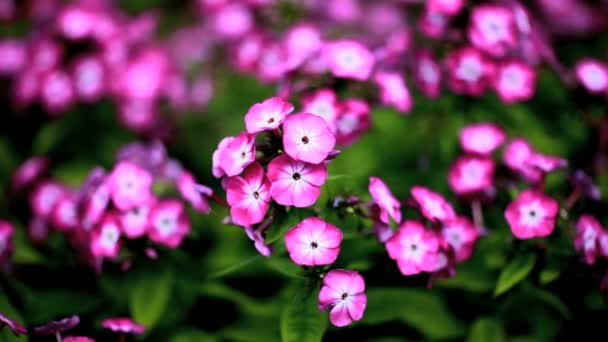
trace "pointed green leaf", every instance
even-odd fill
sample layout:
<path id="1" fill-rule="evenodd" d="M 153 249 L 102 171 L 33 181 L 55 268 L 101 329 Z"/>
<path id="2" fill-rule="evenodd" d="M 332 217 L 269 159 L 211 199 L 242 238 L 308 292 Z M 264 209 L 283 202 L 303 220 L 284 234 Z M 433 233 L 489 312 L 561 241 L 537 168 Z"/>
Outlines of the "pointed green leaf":
<path id="1" fill-rule="evenodd" d="M 142 274 L 135 280 L 129 296 L 129 305 L 132 316 L 135 321 L 146 326 L 148 333 L 160 319 L 169 302 L 172 290 L 174 278 L 173 272 L 167 270 Z"/>
<path id="2" fill-rule="evenodd" d="M 509 290 L 518 283 L 526 278 L 533 268 L 536 260 L 536 254 L 520 254 L 508 263 L 499 276 L 494 295 L 497 296 Z"/>
<path id="3" fill-rule="evenodd" d="M 310 284 L 304 289 L 298 289 L 296 293 L 286 304 L 281 316 L 280 329 L 281 337 L 283 342 L 317 342 L 321 341 L 328 324 L 327 314 L 319 310 L 316 295 L 314 290 Z"/>
<path id="4" fill-rule="evenodd" d="M 484 317 L 475 321 L 472 326 L 470 330 L 469 334 L 467 338 L 467 342 L 506 342 L 507 340 L 504 330 L 501 323 L 495 319 L 490 317 Z"/>

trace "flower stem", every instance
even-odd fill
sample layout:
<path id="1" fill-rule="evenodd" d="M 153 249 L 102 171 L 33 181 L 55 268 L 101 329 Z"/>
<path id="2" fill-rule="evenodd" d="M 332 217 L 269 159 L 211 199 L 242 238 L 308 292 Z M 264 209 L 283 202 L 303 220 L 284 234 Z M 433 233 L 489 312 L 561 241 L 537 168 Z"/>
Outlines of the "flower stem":
<path id="1" fill-rule="evenodd" d="M 124 333 L 120 333 L 119 336 L 119 342 L 126 342 L 126 335 Z"/>
<path id="2" fill-rule="evenodd" d="M 471 204 L 472 213 L 474 224 L 476 228 L 480 234 L 484 235 L 487 233 L 485 228 L 484 225 L 484 221 L 482 209 L 481 204 L 478 200 L 474 200 Z"/>
<path id="3" fill-rule="evenodd" d="M 61 332 L 60 334 L 60 332 L 56 332 L 55 334 L 56 340 L 58 342 L 62 342 Z"/>
<path id="4" fill-rule="evenodd" d="M 570 209 L 573 207 L 580 197 L 582 193 L 579 187 L 576 187 L 572 193 L 568 196 L 564 205 L 565 209 L 569 210 Z"/>

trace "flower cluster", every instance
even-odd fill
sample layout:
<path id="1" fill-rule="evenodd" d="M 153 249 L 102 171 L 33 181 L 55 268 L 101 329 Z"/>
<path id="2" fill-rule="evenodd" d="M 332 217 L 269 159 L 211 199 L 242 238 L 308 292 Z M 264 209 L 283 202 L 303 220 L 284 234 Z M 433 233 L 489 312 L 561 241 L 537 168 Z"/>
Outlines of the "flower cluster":
<path id="1" fill-rule="evenodd" d="M 187 214 L 185 203 L 189 203 L 194 210 L 201 213 L 210 213 L 208 197 L 212 195 L 211 189 L 197 183 L 194 177 L 175 160 L 169 158 L 162 143 L 156 141 L 149 143 L 136 143 L 123 147 L 117 155 L 117 163 L 109 172 L 100 167 L 94 168 L 83 183 L 77 188 L 72 188 L 51 177 L 44 176 L 44 172 L 32 172 L 30 165 L 38 165 L 34 159 L 27 160 L 16 172 L 12 180 L 20 180 L 12 186 L 31 190 L 28 197 L 32 215 L 28 230 L 31 239 L 37 243 L 44 243 L 51 229 L 66 235 L 73 246 L 81 255 L 98 267 L 104 258 L 118 260 L 123 239 L 131 240 L 145 237 L 155 244 L 172 248 L 177 248 L 192 228 Z M 10 225 L 3 224 L 1 229 L 2 255 L 10 253 L 10 236 L 12 232 Z M 173 185 L 181 197 L 176 197 L 167 192 L 158 194 L 153 191 L 154 184 Z M 155 252 L 147 252 L 149 256 L 155 257 Z"/>

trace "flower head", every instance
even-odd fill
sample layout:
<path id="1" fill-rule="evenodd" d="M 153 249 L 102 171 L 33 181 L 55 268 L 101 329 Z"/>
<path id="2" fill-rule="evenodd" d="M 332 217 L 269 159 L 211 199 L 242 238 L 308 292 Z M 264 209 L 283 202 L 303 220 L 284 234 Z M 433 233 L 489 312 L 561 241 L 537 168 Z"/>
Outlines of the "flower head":
<path id="1" fill-rule="evenodd" d="M 193 175 L 189 172 L 183 170 L 176 182 L 178 190 L 183 198 L 192 205 L 192 206 L 197 212 L 204 213 L 209 213 L 211 209 L 208 198 L 213 195 L 213 190 L 207 186 L 197 183 Z"/>
<path id="2" fill-rule="evenodd" d="M 505 211 L 505 217 L 509 225 L 514 236 L 520 239 L 526 239 L 549 236 L 554 231 L 556 216 L 559 210 L 559 206 L 556 200 L 542 193 L 535 190 L 525 190 L 519 194 L 517 198 L 509 204 Z"/>
<path id="3" fill-rule="evenodd" d="M 468 33 L 469 38 L 473 45 L 493 56 L 497 57 L 501 57 L 505 55 L 509 48 L 514 46 L 516 42 L 515 29 L 515 25 L 512 11 L 505 7 L 494 5 L 481 5 L 473 8 Z"/>
<path id="4" fill-rule="evenodd" d="M 191 226 L 188 218 L 184 211 L 184 206 L 182 202 L 175 199 L 161 199 L 153 207 L 149 215 L 149 221 L 148 236 L 150 240 L 173 249 L 178 247 L 186 235 L 190 232 Z"/>
<path id="5" fill-rule="evenodd" d="M 413 101 L 408 88 L 405 83 L 403 76 L 397 72 L 380 71 L 375 73 L 374 78 L 374 82 L 380 89 L 380 96 L 382 103 L 393 107 L 403 114 L 408 113 L 411 109 L 413 105 Z"/>
<path id="6" fill-rule="evenodd" d="M 447 202 L 443 196 L 428 189 L 428 188 L 420 186 L 414 186 L 410 192 L 420 211 L 423 216 L 432 221 L 443 221 L 451 219 L 455 217 L 455 212 L 450 203 Z"/>
<path id="7" fill-rule="evenodd" d="M 314 164 L 318 164 L 324 161 L 335 146 L 336 142 L 336 138 L 329 128 L 325 120 L 314 114 L 303 113 L 301 114 L 295 114 L 288 117 L 283 124 L 283 142 L 286 154 L 296 160 Z"/>
<path id="8" fill-rule="evenodd" d="M 110 318 L 106 319 L 101 322 L 102 327 L 109 330 L 120 333 L 127 333 L 132 334 L 139 335 L 143 334 L 145 330 L 144 326 L 133 321 L 132 319 L 124 317 L 117 318 Z"/>
<path id="9" fill-rule="evenodd" d="M 234 176 L 229 178 L 226 183 L 227 201 L 230 206 L 231 217 L 234 222 L 240 225 L 245 226 L 256 224 L 262 221 L 268 209 L 271 195 L 271 183 L 264 174 L 264 170 L 260 164 L 255 163 L 248 166 L 245 170 L 242 176 Z"/>
<path id="10" fill-rule="evenodd" d="M 32 156 L 23 162 L 13 173 L 11 180 L 11 186 L 14 191 L 18 191 L 25 188 L 30 186 L 32 184 L 44 174 L 47 170 L 49 165 L 49 161 L 47 157 L 43 156 Z"/>
<path id="11" fill-rule="evenodd" d="M 58 320 L 54 321 L 50 321 L 43 325 L 34 328 L 34 333 L 38 335 L 54 335 L 58 333 L 70 330 L 77 326 L 80 322 L 80 317 L 75 315 Z"/>
<path id="12" fill-rule="evenodd" d="M 319 266 L 332 264 L 338 257 L 343 236 L 341 231 L 335 226 L 319 218 L 312 217 L 303 220 L 295 226 L 289 229 L 285 235 L 285 244 L 290 257 L 296 264 L 307 266 Z"/>
<path id="13" fill-rule="evenodd" d="M 153 197 L 151 192 L 151 188 L 153 181 L 152 175 L 146 170 L 134 163 L 129 161 L 120 161 L 115 167 L 109 176 L 108 183 L 114 205 L 121 210 L 127 210 L 139 205 L 148 203 Z"/>
<path id="14" fill-rule="evenodd" d="M 574 242 L 575 247 L 577 251 L 583 251 L 585 258 L 585 262 L 590 265 L 594 263 L 597 255 L 601 253 L 600 244 L 601 239 L 605 233 L 602 226 L 595 217 L 587 214 L 582 214 L 576 224 L 576 236 Z"/>
<path id="15" fill-rule="evenodd" d="M 17 336 L 24 334 L 27 334 L 27 329 L 22 325 L 16 321 L 11 319 L 4 315 L 5 314 L 0 313 L 0 329 L 4 328 L 6 326 Z"/>
<path id="16" fill-rule="evenodd" d="M 31 194 L 29 200 L 31 209 L 36 216 L 46 219 L 50 217 L 55 206 L 59 200 L 65 196 L 67 191 L 63 185 L 53 181 L 44 181 L 46 182 L 39 183 Z"/>
<path id="17" fill-rule="evenodd" d="M 481 96 L 489 86 L 493 78 L 495 70 L 494 64 L 489 60 L 477 49 L 470 47 L 465 47 L 460 49 L 450 52 L 446 60 L 448 75 L 447 83 L 449 88 L 456 93 L 474 96 Z"/>
<path id="18" fill-rule="evenodd" d="M 450 187 L 456 194 L 464 196 L 481 194 L 492 187 L 495 168 L 495 164 L 493 160 L 487 157 L 480 157 L 468 155 L 461 156 L 451 165 L 448 176 L 448 182 Z"/>
<path id="19" fill-rule="evenodd" d="M 91 235 L 90 246 L 92 254 L 97 257 L 106 257 L 114 259 L 117 258 L 120 250 L 120 242 L 121 230 L 117 218 L 114 214 L 106 214 L 97 227 L 94 228 Z"/>
<path id="20" fill-rule="evenodd" d="M 287 116 L 289 114 L 293 111 L 294 107 L 289 103 L 277 97 L 272 97 L 260 103 L 254 104 L 245 115 L 245 120 L 247 131 L 248 133 L 253 134 L 264 131 L 278 128 L 283 122 Z"/>
<path id="21" fill-rule="evenodd" d="M 369 177 L 369 184 L 368 188 L 374 202 L 380 209 L 380 221 L 386 224 L 389 224 L 389 216 L 397 223 L 401 223 L 401 204 L 398 199 L 396 199 L 386 184 L 378 177 Z"/>
<path id="22" fill-rule="evenodd" d="M 268 166 L 267 176 L 271 182 L 271 197 L 278 203 L 282 205 L 292 205 L 298 207 L 307 207 L 315 203 L 320 194 L 320 188 L 325 182 L 327 178 L 327 167 L 324 163 L 318 164 L 311 164 L 300 161 L 296 161 L 285 155 L 282 155 L 272 160 Z"/>
<path id="23" fill-rule="evenodd" d="M 517 61 L 510 61 L 502 63 L 498 66 L 494 82 L 494 88 L 502 100 L 506 103 L 513 103 L 519 101 L 524 101 L 530 99 L 534 94 L 536 86 L 536 72 L 530 65 Z"/>
<path id="24" fill-rule="evenodd" d="M 316 115 L 324 119 L 328 127 L 332 132 L 336 132 L 336 125 L 337 117 L 339 112 L 337 96 L 333 89 L 324 88 L 317 90 L 313 93 L 303 96 L 302 101 L 302 112 Z"/>
<path id="25" fill-rule="evenodd" d="M 590 93 L 605 93 L 608 89 L 608 67 L 606 64 L 594 59 L 583 59 L 576 64 L 575 69 L 576 78 Z"/>
<path id="26" fill-rule="evenodd" d="M 439 96 L 441 92 L 441 78 L 442 76 L 441 67 L 430 51 L 423 50 L 415 53 L 415 65 L 414 76 L 416 84 L 425 95 L 431 98 L 435 98 Z"/>
<path id="27" fill-rule="evenodd" d="M 479 236 L 479 232 L 470 220 L 462 215 L 450 220 L 445 221 L 441 229 L 441 237 L 453 251 L 456 261 L 461 262 L 468 259 L 472 255 L 475 242 Z"/>
<path id="28" fill-rule="evenodd" d="M 401 225 L 397 231 L 385 244 L 386 248 L 391 259 L 396 260 L 399 268 L 403 275 L 412 275 L 424 272 L 432 272 L 436 270 L 437 266 L 437 259 L 439 248 L 439 240 L 436 234 L 432 231 L 426 229 L 419 221 L 405 220 Z"/>
<path id="29" fill-rule="evenodd" d="M 335 77 L 350 78 L 363 81 L 369 78 L 375 63 L 375 59 L 372 53 L 363 45 L 355 41 L 347 40 L 342 40 L 324 44 L 322 51 L 323 59 Z"/>
<path id="30" fill-rule="evenodd" d="M 14 248 L 13 242 L 14 228 L 12 224 L 8 221 L 0 220 L 0 264 L 4 263 L 10 257 L 13 252 Z"/>
<path id="31" fill-rule="evenodd" d="M 339 269 L 335 269 L 328 272 L 323 279 L 323 285 L 319 293 L 319 309 L 324 310 L 331 307 L 330 316 L 330 320 L 333 325 L 340 327 L 348 325 L 353 321 L 357 321 L 361 319 L 364 313 L 367 302 L 367 297 L 365 293 L 365 283 L 363 278 L 358 272 L 354 271 Z"/>
<path id="32" fill-rule="evenodd" d="M 250 164 L 255 161 L 255 136 L 251 135 L 246 132 L 242 132 L 241 134 L 228 140 L 222 140 L 218 149 L 219 153 L 218 158 L 220 171 L 216 172 L 220 175 L 222 171 L 227 176 L 234 176 L 239 174 Z"/>
<path id="33" fill-rule="evenodd" d="M 336 120 L 336 143 L 343 146 L 348 146 L 358 140 L 361 134 L 370 129 L 370 107 L 368 103 L 360 99 L 350 98 L 340 103 L 338 116 Z"/>
<path id="34" fill-rule="evenodd" d="M 151 209 L 154 205 L 155 200 L 149 203 L 143 204 L 132 208 L 119 214 L 118 219 L 122 231 L 127 238 L 132 239 L 140 237 L 145 235 L 149 227 L 149 217 Z"/>

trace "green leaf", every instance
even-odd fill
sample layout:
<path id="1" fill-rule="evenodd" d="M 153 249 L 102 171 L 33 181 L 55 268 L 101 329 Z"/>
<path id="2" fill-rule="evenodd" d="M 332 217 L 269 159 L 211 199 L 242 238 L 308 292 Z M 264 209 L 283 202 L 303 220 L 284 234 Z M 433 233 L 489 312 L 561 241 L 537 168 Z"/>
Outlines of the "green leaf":
<path id="1" fill-rule="evenodd" d="M 256 261 L 261 260 L 264 256 L 257 254 L 236 264 L 223 269 L 219 270 L 208 275 L 208 279 L 218 279 L 237 271 L 247 266 Z"/>
<path id="2" fill-rule="evenodd" d="M 211 297 L 218 298 L 230 301 L 238 305 L 239 309 L 249 315 L 260 316 L 278 316 L 279 310 L 277 303 L 274 303 L 267 300 L 263 301 L 252 298 L 236 290 L 218 282 L 206 283 L 200 289 L 201 294 Z"/>
<path id="3" fill-rule="evenodd" d="M 545 285 L 555 280 L 560 276 L 561 272 L 561 271 L 558 265 L 554 264 L 550 264 L 544 269 L 540 272 L 539 276 L 539 280 L 542 285 Z"/>
<path id="4" fill-rule="evenodd" d="M 187 330 L 179 331 L 171 337 L 170 342 L 214 342 L 219 341 L 217 338 L 204 332 L 200 330 L 192 329 Z"/>
<path id="5" fill-rule="evenodd" d="M 32 144 L 33 148 L 33 152 L 37 154 L 47 154 L 55 149 L 55 148 L 61 141 L 65 136 L 67 132 L 66 131 L 68 128 L 67 119 L 60 119 L 44 125 L 37 134 L 34 138 Z M 71 113 L 65 114 L 70 115 Z"/>
<path id="6" fill-rule="evenodd" d="M 467 342 L 490 342 L 488 341 L 497 342 L 506 342 L 507 340 L 504 330 L 501 323 L 495 319 L 491 317 L 484 317 L 476 320 L 473 324 L 470 330 L 469 334 L 467 338 Z"/>
<path id="7" fill-rule="evenodd" d="M 366 291 L 368 299 L 367 309 L 360 324 L 380 324 L 389 321 L 400 321 L 416 329 L 430 339 L 445 339 L 462 337 L 466 330 L 465 325 L 450 312 L 438 293 L 420 289 L 400 288 L 371 288 Z"/>
<path id="8" fill-rule="evenodd" d="M 153 272 L 149 270 L 147 273 L 143 273 L 137 278 L 134 281 L 132 289 L 129 295 L 129 304 L 131 313 L 134 320 L 143 325 L 150 331 L 160 319 L 169 302 L 173 286 L 174 278 L 174 272 L 167 270 Z"/>
<path id="9" fill-rule="evenodd" d="M 491 291 L 494 286 L 494 281 L 491 274 L 481 262 L 474 262 L 474 260 L 470 260 L 457 266 L 456 276 L 439 280 L 434 283 L 439 287 L 452 288 L 467 290 L 471 292 L 482 293 Z"/>
<path id="10" fill-rule="evenodd" d="M 308 286 L 304 289 L 296 289 L 297 292 L 286 305 L 281 315 L 280 326 L 280 333 L 283 342 L 314 342 L 321 341 L 327 326 L 327 318 L 326 313 L 319 311 L 315 292 L 312 286 Z"/>
<path id="11" fill-rule="evenodd" d="M 92 294 L 70 290 L 49 290 L 33 289 L 23 286 L 19 286 L 19 290 L 24 296 L 25 307 L 24 316 L 28 318 L 28 322 L 36 324 L 51 320 L 76 314 L 79 315 L 86 315 L 96 310 L 101 303 L 101 299 Z"/>
<path id="12" fill-rule="evenodd" d="M 535 299 L 543 302 L 557 311 L 565 318 L 569 320 L 573 319 L 572 318 L 572 314 L 567 306 L 563 302 L 561 299 L 551 292 L 535 287 L 530 284 L 526 283 L 524 287 L 524 291 L 531 299 Z"/>
<path id="13" fill-rule="evenodd" d="M 507 291 L 524 279 L 525 279 L 532 270 L 536 261 L 536 254 L 519 254 L 509 263 L 508 263 L 499 276 L 494 295 L 497 296 Z"/>
<path id="14" fill-rule="evenodd" d="M 17 264 L 41 264 L 44 260 L 43 256 L 32 246 L 31 241 L 27 236 L 25 229 L 17 229 L 14 236 L 15 250 L 14 254 L 12 256 L 12 261 Z"/>

